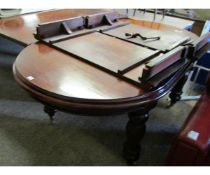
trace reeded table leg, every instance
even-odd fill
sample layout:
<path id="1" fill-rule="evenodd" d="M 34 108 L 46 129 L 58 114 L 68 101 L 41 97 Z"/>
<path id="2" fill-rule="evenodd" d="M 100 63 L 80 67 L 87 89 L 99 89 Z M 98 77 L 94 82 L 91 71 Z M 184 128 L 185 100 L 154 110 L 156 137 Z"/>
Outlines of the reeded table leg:
<path id="1" fill-rule="evenodd" d="M 181 96 L 183 92 L 182 90 L 184 85 L 187 80 L 188 76 L 188 74 L 185 74 L 174 87 L 169 95 L 170 100 L 170 104 L 167 106 L 169 107 L 173 105 L 182 98 L 181 97 Z"/>

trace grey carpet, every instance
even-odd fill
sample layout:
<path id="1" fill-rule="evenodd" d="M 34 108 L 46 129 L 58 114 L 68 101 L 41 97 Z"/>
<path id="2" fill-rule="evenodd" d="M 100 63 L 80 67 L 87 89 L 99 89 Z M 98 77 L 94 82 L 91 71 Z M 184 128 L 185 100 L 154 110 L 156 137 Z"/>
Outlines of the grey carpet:
<path id="1" fill-rule="evenodd" d="M 108 165 L 113 166 L 122 165 L 126 165 L 121 156 L 122 145 L 125 139 L 125 127 L 127 120 L 126 114 L 116 116 L 98 117 L 93 117 L 81 116 L 60 112 L 56 113 L 56 125 L 50 125 L 47 115 L 43 111 L 43 106 L 30 97 L 24 90 L 17 85 L 12 76 L 12 65 L 15 59 L 16 55 L 22 48 L 0 38 L 0 165 L 66 165 L 70 166 L 77 165 Z M 178 131 L 191 109 L 194 103 L 184 102 L 180 102 L 168 110 L 166 107 L 167 98 L 163 98 L 157 106 L 158 107 L 151 111 L 150 118 L 147 124 L 147 132 L 143 140 L 141 157 L 136 165 L 164 165 L 168 151 L 175 135 Z"/>

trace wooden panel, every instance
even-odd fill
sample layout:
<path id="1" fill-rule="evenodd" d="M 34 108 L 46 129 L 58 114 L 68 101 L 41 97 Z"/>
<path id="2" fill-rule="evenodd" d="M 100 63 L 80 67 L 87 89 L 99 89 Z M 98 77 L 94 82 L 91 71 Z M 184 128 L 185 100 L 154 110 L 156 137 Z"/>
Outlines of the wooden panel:
<path id="1" fill-rule="evenodd" d="M 84 18 L 82 17 L 74 17 L 76 18 L 71 18 L 67 20 L 56 21 L 51 23 L 45 23 L 39 24 L 39 26 L 37 28 L 37 32 L 36 34 L 38 38 L 46 38 L 62 34 L 68 34 L 72 33 L 72 30 L 76 30 L 83 28 L 84 24 Z"/>
<path id="2" fill-rule="evenodd" d="M 154 76 L 168 67 L 177 61 L 181 59 L 182 59 L 183 51 L 184 47 L 183 46 L 179 46 L 170 52 L 167 53 L 155 58 L 151 60 L 146 64 L 146 68 L 143 71 L 143 73 L 140 78 L 142 80 L 146 80 Z"/>
<path id="3" fill-rule="evenodd" d="M 120 22 L 118 21 L 121 15 L 119 13 L 115 12 L 108 12 L 110 13 L 105 13 L 86 16 L 82 16 L 71 18 L 64 20 L 55 21 L 46 23 L 39 24 L 37 28 L 36 27 L 37 31 L 34 35 L 37 40 L 44 40 L 45 42 L 52 43 L 58 42 L 71 38 L 80 36 L 85 34 L 94 32 L 99 31 L 105 31 L 109 30 L 126 25 L 130 24 L 126 22 Z"/>
<path id="4" fill-rule="evenodd" d="M 63 32 L 63 33 L 57 30 L 59 32 L 54 34 L 56 35 L 45 38 L 42 38 L 38 35 L 36 34 L 34 35 L 36 39 L 40 40 L 44 40 L 42 41 L 49 43 L 54 43 L 66 40 L 67 39 L 73 38 L 76 37 L 87 34 L 99 31 L 99 32 L 103 31 L 107 31 L 112 29 L 126 25 L 128 25 L 128 23 L 121 22 L 117 22 L 111 25 L 111 26 L 109 25 L 99 26 L 91 29 L 83 28 L 82 29 L 70 32 L 70 29 L 69 32 Z"/>
<path id="5" fill-rule="evenodd" d="M 109 13 L 105 13 L 92 15 L 86 16 L 80 16 L 63 20 L 56 21 L 45 23 L 39 24 L 37 28 L 36 38 L 41 39 L 46 39 L 46 38 L 60 35 L 65 34 L 69 35 L 73 33 L 81 30 L 85 28 L 91 28 L 99 26 L 109 25 L 112 26 L 113 22 L 117 22 L 120 17 L 120 14 L 116 12 L 111 12 Z"/>
<path id="6" fill-rule="evenodd" d="M 180 69 L 186 63 L 184 59 L 180 59 L 180 60 L 169 66 L 159 73 L 154 76 L 150 78 L 146 81 L 142 81 L 139 79 L 139 75 L 143 72 L 143 70 L 145 67 L 145 65 L 142 65 L 130 71 L 124 75 L 125 77 L 134 81 L 141 84 L 142 88 L 145 84 L 148 86 L 152 86 L 154 87 L 158 85 L 164 80 L 171 75 Z"/>
<path id="7" fill-rule="evenodd" d="M 164 82 L 165 80 L 176 72 L 179 71 L 188 65 L 189 65 L 189 60 L 180 59 L 180 60 L 176 62 L 170 66 L 165 69 L 161 72 L 147 81 L 147 83 L 153 86 L 153 87 L 157 87 L 159 84 Z"/>
<path id="8" fill-rule="evenodd" d="M 150 50 L 146 48 L 129 43 L 106 35 L 96 32 L 94 33 L 67 40 L 61 42 L 55 43 L 53 45 L 63 50 L 78 56 L 95 64 L 112 71 L 116 73 L 120 70 L 121 71 L 141 61 L 146 61 L 147 58 L 149 58 L 157 53 L 157 51 Z"/>
<path id="9" fill-rule="evenodd" d="M 124 76 L 133 80 L 137 82 L 144 82 L 149 79 L 153 77 L 171 65 L 182 58 L 182 54 L 184 47 L 180 46 L 178 47 L 170 52 L 169 52 L 165 54 L 161 54 L 158 56 L 152 59 L 146 63 L 137 67 L 134 69 L 125 74 Z"/>
<path id="10" fill-rule="evenodd" d="M 114 22 L 117 22 L 121 15 L 117 12 L 112 12 L 108 13 L 96 14 L 87 16 L 86 26 L 89 28 L 91 28 L 102 25 L 110 25 Z"/>
<path id="11" fill-rule="evenodd" d="M 40 36 L 35 35 L 35 36 L 38 40 L 53 44 L 57 42 L 63 41 L 69 39 L 76 37 L 77 37 L 91 33 L 96 32 L 96 30 L 94 29 L 83 29 L 75 32 L 73 32 L 69 35 L 70 34 L 61 34 L 61 33 L 58 35 L 42 39 L 38 37 Z"/>
<path id="12" fill-rule="evenodd" d="M 143 27 L 136 25 L 133 24 L 125 26 L 115 29 L 116 30 L 110 30 L 103 33 L 105 33 L 109 35 L 117 37 L 134 43 L 147 46 L 151 48 L 156 49 L 163 51 L 167 51 L 170 50 L 184 42 L 190 39 L 188 36 L 173 32 L 163 32 L 159 30 L 150 29 L 150 28 Z M 128 38 L 125 34 L 127 33 L 140 33 L 142 36 L 147 37 L 160 37 L 160 40 L 142 40 L 142 39 L 138 37 L 136 38 L 132 38 L 128 39 Z"/>

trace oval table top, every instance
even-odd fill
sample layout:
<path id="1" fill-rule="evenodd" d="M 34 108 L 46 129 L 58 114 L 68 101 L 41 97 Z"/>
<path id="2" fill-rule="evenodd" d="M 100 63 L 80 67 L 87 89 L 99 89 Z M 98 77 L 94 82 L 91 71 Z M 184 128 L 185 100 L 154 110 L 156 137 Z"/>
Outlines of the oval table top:
<path id="1" fill-rule="evenodd" d="M 128 104 L 132 100 L 132 104 L 139 105 L 138 97 L 144 97 L 147 90 L 127 82 L 99 69 L 71 56 L 61 52 L 51 47 L 39 42 L 37 42 L 26 47 L 18 56 L 13 67 L 14 75 L 17 81 L 33 95 L 38 95 L 40 100 L 48 103 L 52 100 L 62 103 L 62 102 L 80 105 L 84 103 L 98 105 L 115 104 L 114 109 L 119 104 L 124 102 Z M 127 21 L 137 25 L 164 31 L 183 32 L 186 36 L 190 36 L 192 40 L 199 38 L 190 32 L 162 24 L 152 22 L 129 19 L 123 19 L 123 21 Z M 47 100 L 45 98 L 53 98 Z"/>

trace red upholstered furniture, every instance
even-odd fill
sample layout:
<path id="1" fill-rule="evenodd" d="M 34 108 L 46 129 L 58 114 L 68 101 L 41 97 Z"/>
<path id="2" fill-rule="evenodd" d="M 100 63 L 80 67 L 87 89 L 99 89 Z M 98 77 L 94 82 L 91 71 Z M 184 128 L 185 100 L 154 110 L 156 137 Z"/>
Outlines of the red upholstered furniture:
<path id="1" fill-rule="evenodd" d="M 167 162 L 168 165 L 184 165 L 188 166 L 193 165 L 210 165 L 210 79 L 209 79 L 206 90 L 191 112 L 184 124 L 175 141 L 169 153 L 168 159 Z"/>

